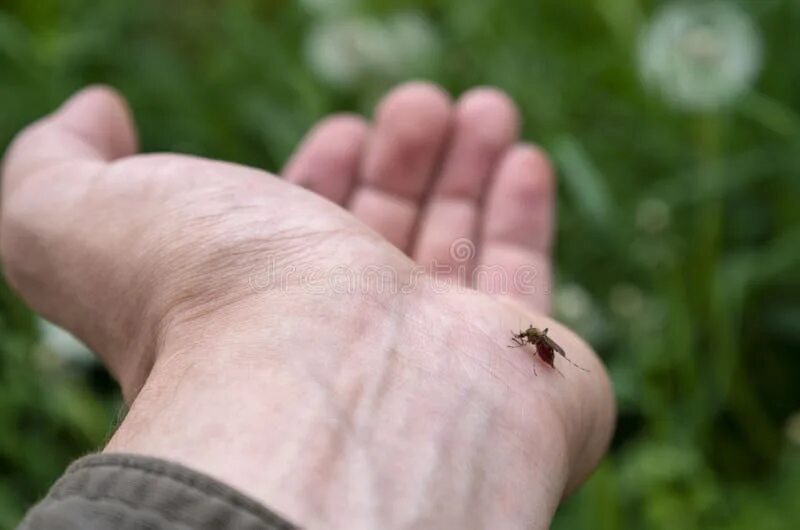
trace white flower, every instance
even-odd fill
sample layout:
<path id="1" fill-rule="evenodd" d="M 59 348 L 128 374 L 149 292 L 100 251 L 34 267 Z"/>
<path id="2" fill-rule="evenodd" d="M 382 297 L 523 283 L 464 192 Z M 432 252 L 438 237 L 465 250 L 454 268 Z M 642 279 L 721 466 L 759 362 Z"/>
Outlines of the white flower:
<path id="1" fill-rule="evenodd" d="M 670 102 L 680 108 L 691 110 L 706 110 L 715 109 L 730 103 L 750 87 L 758 72 L 761 60 L 761 44 L 759 34 L 749 15 L 731 3 L 718 0 L 695 2 L 687 1 L 669 4 L 659 11 L 640 39 L 639 54 L 640 72 L 646 85 L 661 94 Z"/>
<path id="2" fill-rule="evenodd" d="M 385 20 L 361 16 L 337 17 L 324 19 L 314 27 L 308 37 L 306 48 L 309 64 L 319 77 L 331 84 L 343 88 L 351 87 L 367 78 L 395 80 L 423 74 L 428 71 L 438 54 L 438 39 L 432 26 L 427 19 L 416 13 L 397 14 Z"/>

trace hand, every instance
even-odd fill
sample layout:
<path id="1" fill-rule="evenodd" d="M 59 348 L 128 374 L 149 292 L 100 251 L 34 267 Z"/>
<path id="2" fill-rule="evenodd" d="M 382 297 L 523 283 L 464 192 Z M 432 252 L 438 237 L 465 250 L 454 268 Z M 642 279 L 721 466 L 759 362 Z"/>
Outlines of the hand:
<path id="1" fill-rule="evenodd" d="M 564 490 L 578 483 L 596 463 L 607 445 L 613 414 L 610 387 L 601 363 L 581 340 L 561 325 L 474 290 L 443 289 L 428 277 L 416 275 L 414 262 L 347 212 L 320 197 L 254 169 L 179 155 L 134 155 L 134 133 L 123 102 L 107 89 L 89 89 L 72 98 L 61 110 L 24 131 L 13 144 L 4 162 L 0 248 L 7 278 L 33 308 L 77 334 L 97 352 L 119 380 L 132 409 L 105 450 L 138 453 L 172 459 L 226 481 L 302 525 L 332 527 L 546 527 Z M 367 148 L 337 150 L 344 168 L 363 155 L 362 174 L 331 168 L 328 186 L 345 188 L 358 177 L 370 187 L 353 185 L 352 211 L 422 261 L 441 257 L 451 228 L 474 226 L 465 220 L 479 212 L 474 199 L 449 201 L 444 195 L 473 196 L 478 188 L 461 180 L 492 182 L 482 221 L 474 225 L 482 237 L 478 258 L 510 269 L 531 257 L 546 266 L 549 228 L 530 239 L 525 196 L 540 201 L 542 219 L 549 218 L 549 187 L 540 156 L 524 147 L 509 152 L 497 172 L 470 147 L 476 126 L 461 125 L 468 99 L 453 109 L 434 89 L 411 86 L 386 100 Z M 402 220 L 417 216 L 419 201 L 395 201 L 386 190 L 421 198 L 423 187 L 444 144 L 441 138 L 436 149 L 398 124 L 405 104 L 424 110 L 435 93 L 444 129 L 453 121 L 451 154 L 434 184 L 430 210 L 414 238 Z M 508 348 L 511 329 L 531 322 L 545 328 L 589 374 L 561 364 L 565 378 L 543 368 L 535 378 L 530 351 Z M 414 285 L 413 290 L 333 289 L 330 283 L 345 266 L 350 277 L 363 278 L 376 266 L 393 272 L 397 285 Z M 322 181 L 312 137 L 287 172 L 316 190 Z M 535 296 L 510 292 L 535 309 L 547 306 L 541 290 Z"/>

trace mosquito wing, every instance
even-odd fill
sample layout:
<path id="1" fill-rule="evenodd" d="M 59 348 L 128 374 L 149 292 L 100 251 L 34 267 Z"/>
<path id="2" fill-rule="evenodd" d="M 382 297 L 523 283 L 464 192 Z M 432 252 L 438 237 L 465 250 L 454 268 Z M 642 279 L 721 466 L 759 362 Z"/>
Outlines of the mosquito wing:
<path id="1" fill-rule="evenodd" d="M 542 335 L 541 338 L 546 344 L 556 352 L 566 359 L 566 355 L 564 351 L 556 342 L 546 335 Z"/>

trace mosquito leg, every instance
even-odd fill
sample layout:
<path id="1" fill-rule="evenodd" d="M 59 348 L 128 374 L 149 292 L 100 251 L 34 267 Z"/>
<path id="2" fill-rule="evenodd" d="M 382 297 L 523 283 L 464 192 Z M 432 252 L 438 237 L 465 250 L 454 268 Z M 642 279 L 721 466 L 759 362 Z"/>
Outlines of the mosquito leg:
<path id="1" fill-rule="evenodd" d="M 589 370 L 575 363 L 568 358 L 564 355 L 564 357 L 570 364 L 579 369 L 585 372 L 590 372 Z"/>
<path id="2" fill-rule="evenodd" d="M 559 350 L 556 350 L 565 360 L 575 367 L 580 369 L 586 372 L 590 372 L 589 370 L 581 366 L 574 362 L 566 356 L 566 355 L 562 350 L 558 349 Z"/>

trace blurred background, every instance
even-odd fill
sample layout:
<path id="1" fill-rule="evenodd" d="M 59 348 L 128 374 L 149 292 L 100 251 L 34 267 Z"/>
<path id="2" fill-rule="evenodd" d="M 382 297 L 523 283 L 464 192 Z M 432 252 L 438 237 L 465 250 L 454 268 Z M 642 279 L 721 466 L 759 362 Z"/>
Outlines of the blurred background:
<path id="1" fill-rule="evenodd" d="M 558 167 L 560 192 L 557 315 L 582 333 L 603 356 L 614 379 L 621 414 L 611 453 L 588 483 L 564 503 L 553 526 L 557 529 L 800 529 L 800 179 L 800 3 L 795 0 L 701 1 L 609 0 L 296 0 L 171 0 L 0 0 L 0 149 L 4 149 L 16 131 L 89 82 L 114 84 L 130 99 L 139 127 L 143 150 L 177 151 L 224 159 L 278 171 L 307 128 L 327 113 L 344 109 L 368 113 L 379 96 L 396 83 L 410 78 L 430 78 L 455 94 L 484 83 L 504 88 L 518 103 L 525 118 L 525 137 L 546 147 Z M 9 529 L 73 459 L 100 446 L 113 428 L 121 403 L 113 382 L 78 343 L 32 315 L 0 280 L 0 527 Z"/>

